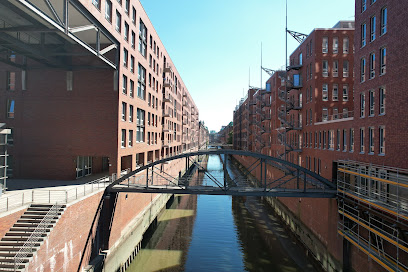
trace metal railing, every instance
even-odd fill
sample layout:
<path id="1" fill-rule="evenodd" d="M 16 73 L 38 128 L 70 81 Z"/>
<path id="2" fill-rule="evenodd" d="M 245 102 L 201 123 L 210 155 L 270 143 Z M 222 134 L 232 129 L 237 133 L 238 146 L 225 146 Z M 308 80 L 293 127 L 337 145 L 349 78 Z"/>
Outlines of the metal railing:
<path id="1" fill-rule="evenodd" d="M 24 260 L 31 254 L 35 251 L 34 249 L 42 236 L 47 233 L 48 229 L 55 217 L 58 217 L 58 212 L 61 205 L 55 203 L 50 209 L 44 217 L 24 244 L 16 254 L 14 258 L 14 271 L 16 271 L 23 267 Z"/>
<path id="2" fill-rule="evenodd" d="M 14 194 L 9 196 L 3 195 L 0 199 L 0 212 L 6 212 L 10 210 L 30 204 L 49 204 L 54 203 L 57 201 L 60 203 L 69 203 L 100 189 L 102 189 L 109 185 L 112 182 L 116 180 L 116 175 L 109 176 L 111 177 L 106 176 L 101 178 L 82 185 L 79 185 L 74 188 L 63 190 L 37 189 L 29 191 L 28 190 L 19 194 Z"/>

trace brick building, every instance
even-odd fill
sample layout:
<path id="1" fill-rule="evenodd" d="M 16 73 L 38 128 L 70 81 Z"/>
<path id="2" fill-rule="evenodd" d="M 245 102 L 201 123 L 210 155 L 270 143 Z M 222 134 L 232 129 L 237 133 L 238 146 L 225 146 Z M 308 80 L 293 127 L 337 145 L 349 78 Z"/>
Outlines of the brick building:
<path id="1" fill-rule="evenodd" d="M 81 0 L 55 5 L 34 0 L 31 4 L 14 1 L 0 4 L 3 32 L 0 36 L 2 47 L 2 64 L 0 68 L 0 104 L 4 106 L 0 119 L 12 132 L 13 143 L 9 148 L 9 168 L 15 178 L 73 179 L 108 170 L 112 174 L 139 166 L 160 158 L 180 153 L 198 146 L 199 132 L 199 112 L 182 79 L 139 1 Z M 206 140 L 202 131 L 201 142 Z"/>
<path id="2" fill-rule="evenodd" d="M 300 200 L 279 199 L 293 217 L 300 220 L 316 239 L 308 245 L 308 241 L 303 240 L 327 270 L 336 269 L 363 271 L 404 271 L 408 269 L 407 235 L 408 227 L 408 165 L 404 157 L 408 150 L 406 138 L 408 125 L 404 106 L 408 98 L 404 89 L 407 85 L 407 77 L 403 75 L 408 48 L 404 39 L 407 23 L 403 18 L 408 6 L 395 1 L 358 0 L 356 4 L 355 31 L 353 22 L 340 22 L 330 29 L 314 29 L 291 55 L 286 78 L 284 71 L 276 71 L 267 82 L 266 90 L 249 90 L 247 97 L 243 99 L 234 112 L 234 133 L 238 138 L 234 143 L 234 148 L 260 152 L 289 160 L 336 182 L 338 186 L 339 200 Z M 280 170 L 269 167 L 267 175 L 274 177 Z M 323 251 L 318 250 L 316 244 L 320 245 Z"/>

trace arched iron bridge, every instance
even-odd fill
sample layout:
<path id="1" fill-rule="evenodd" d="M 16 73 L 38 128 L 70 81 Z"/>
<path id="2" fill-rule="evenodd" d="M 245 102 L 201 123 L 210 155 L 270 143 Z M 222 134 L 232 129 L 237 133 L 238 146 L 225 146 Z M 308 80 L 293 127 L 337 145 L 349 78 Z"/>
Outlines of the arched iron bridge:
<path id="1" fill-rule="evenodd" d="M 108 186 L 104 194 L 123 192 L 132 193 L 150 193 L 183 194 L 226 195 L 244 196 L 299 197 L 324 198 L 332 198 L 336 197 L 336 185 L 319 175 L 307 169 L 295 164 L 271 156 L 247 151 L 223 149 L 212 149 L 208 150 L 186 153 L 158 160 L 137 169 L 123 176 Z M 200 185 L 189 177 L 182 177 L 181 174 L 177 177 L 171 176 L 158 167 L 161 165 L 173 160 L 186 159 L 186 170 L 193 164 L 200 168 L 199 162 L 193 160 L 205 155 L 223 155 L 227 159 L 227 155 L 234 155 L 252 157 L 256 159 L 254 163 L 248 168 L 246 175 L 249 177 L 252 171 L 260 167 L 260 179 L 257 180 L 245 178 L 231 179 L 227 174 L 225 159 L 223 160 L 224 168 L 224 175 L 220 179 L 205 171 L 204 172 L 217 186 L 204 186 Z M 272 179 L 267 177 L 267 166 L 271 166 L 282 170 L 279 177 Z"/>

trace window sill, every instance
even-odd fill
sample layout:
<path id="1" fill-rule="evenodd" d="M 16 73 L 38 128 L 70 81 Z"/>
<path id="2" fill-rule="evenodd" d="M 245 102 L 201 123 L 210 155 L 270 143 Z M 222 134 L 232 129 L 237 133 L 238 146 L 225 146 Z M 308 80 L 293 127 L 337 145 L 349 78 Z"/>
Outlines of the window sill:
<path id="1" fill-rule="evenodd" d="M 385 156 L 385 153 L 381 153 L 379 154 L 377 155 L 379 156 Z"/>
<path id="2" fill-rule="evenodd" d="M 361 152 L 358 154 L 365 154 L 365 152 Z"/>
<path id="3" fill-rule="evenodd" d="M 374 155 L 374 152 L 369 152 L 368 155 Z"/>

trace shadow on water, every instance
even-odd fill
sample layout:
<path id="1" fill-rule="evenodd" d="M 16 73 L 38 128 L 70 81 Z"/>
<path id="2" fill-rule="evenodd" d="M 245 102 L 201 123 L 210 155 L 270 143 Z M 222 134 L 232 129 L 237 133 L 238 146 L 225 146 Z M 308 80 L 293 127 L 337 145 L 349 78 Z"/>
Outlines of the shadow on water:
<path id="1" fill-rule="evenodd" d="M 141 249 L 127 271 L 278 271 L 286 272 L 293 271 L 319 271 L 314 269 L 304 251 L 286 231 L 277 217 L 258 198 L 252 197 L 211 196 L 175 195 L 164 211 L 159 215 L 154 225 L 145 233 Z M 219 174 L 223 172 L 220 156 L 210 156 L 208 163 L 208 169 L 214 174 Z M 232 178 L 240 173 L 231 163 L 228 167 L 228 173 Z M 201 183 L 210 185 L 210 180 L 201 173 L 195 173 L 202 176 Z"/>

